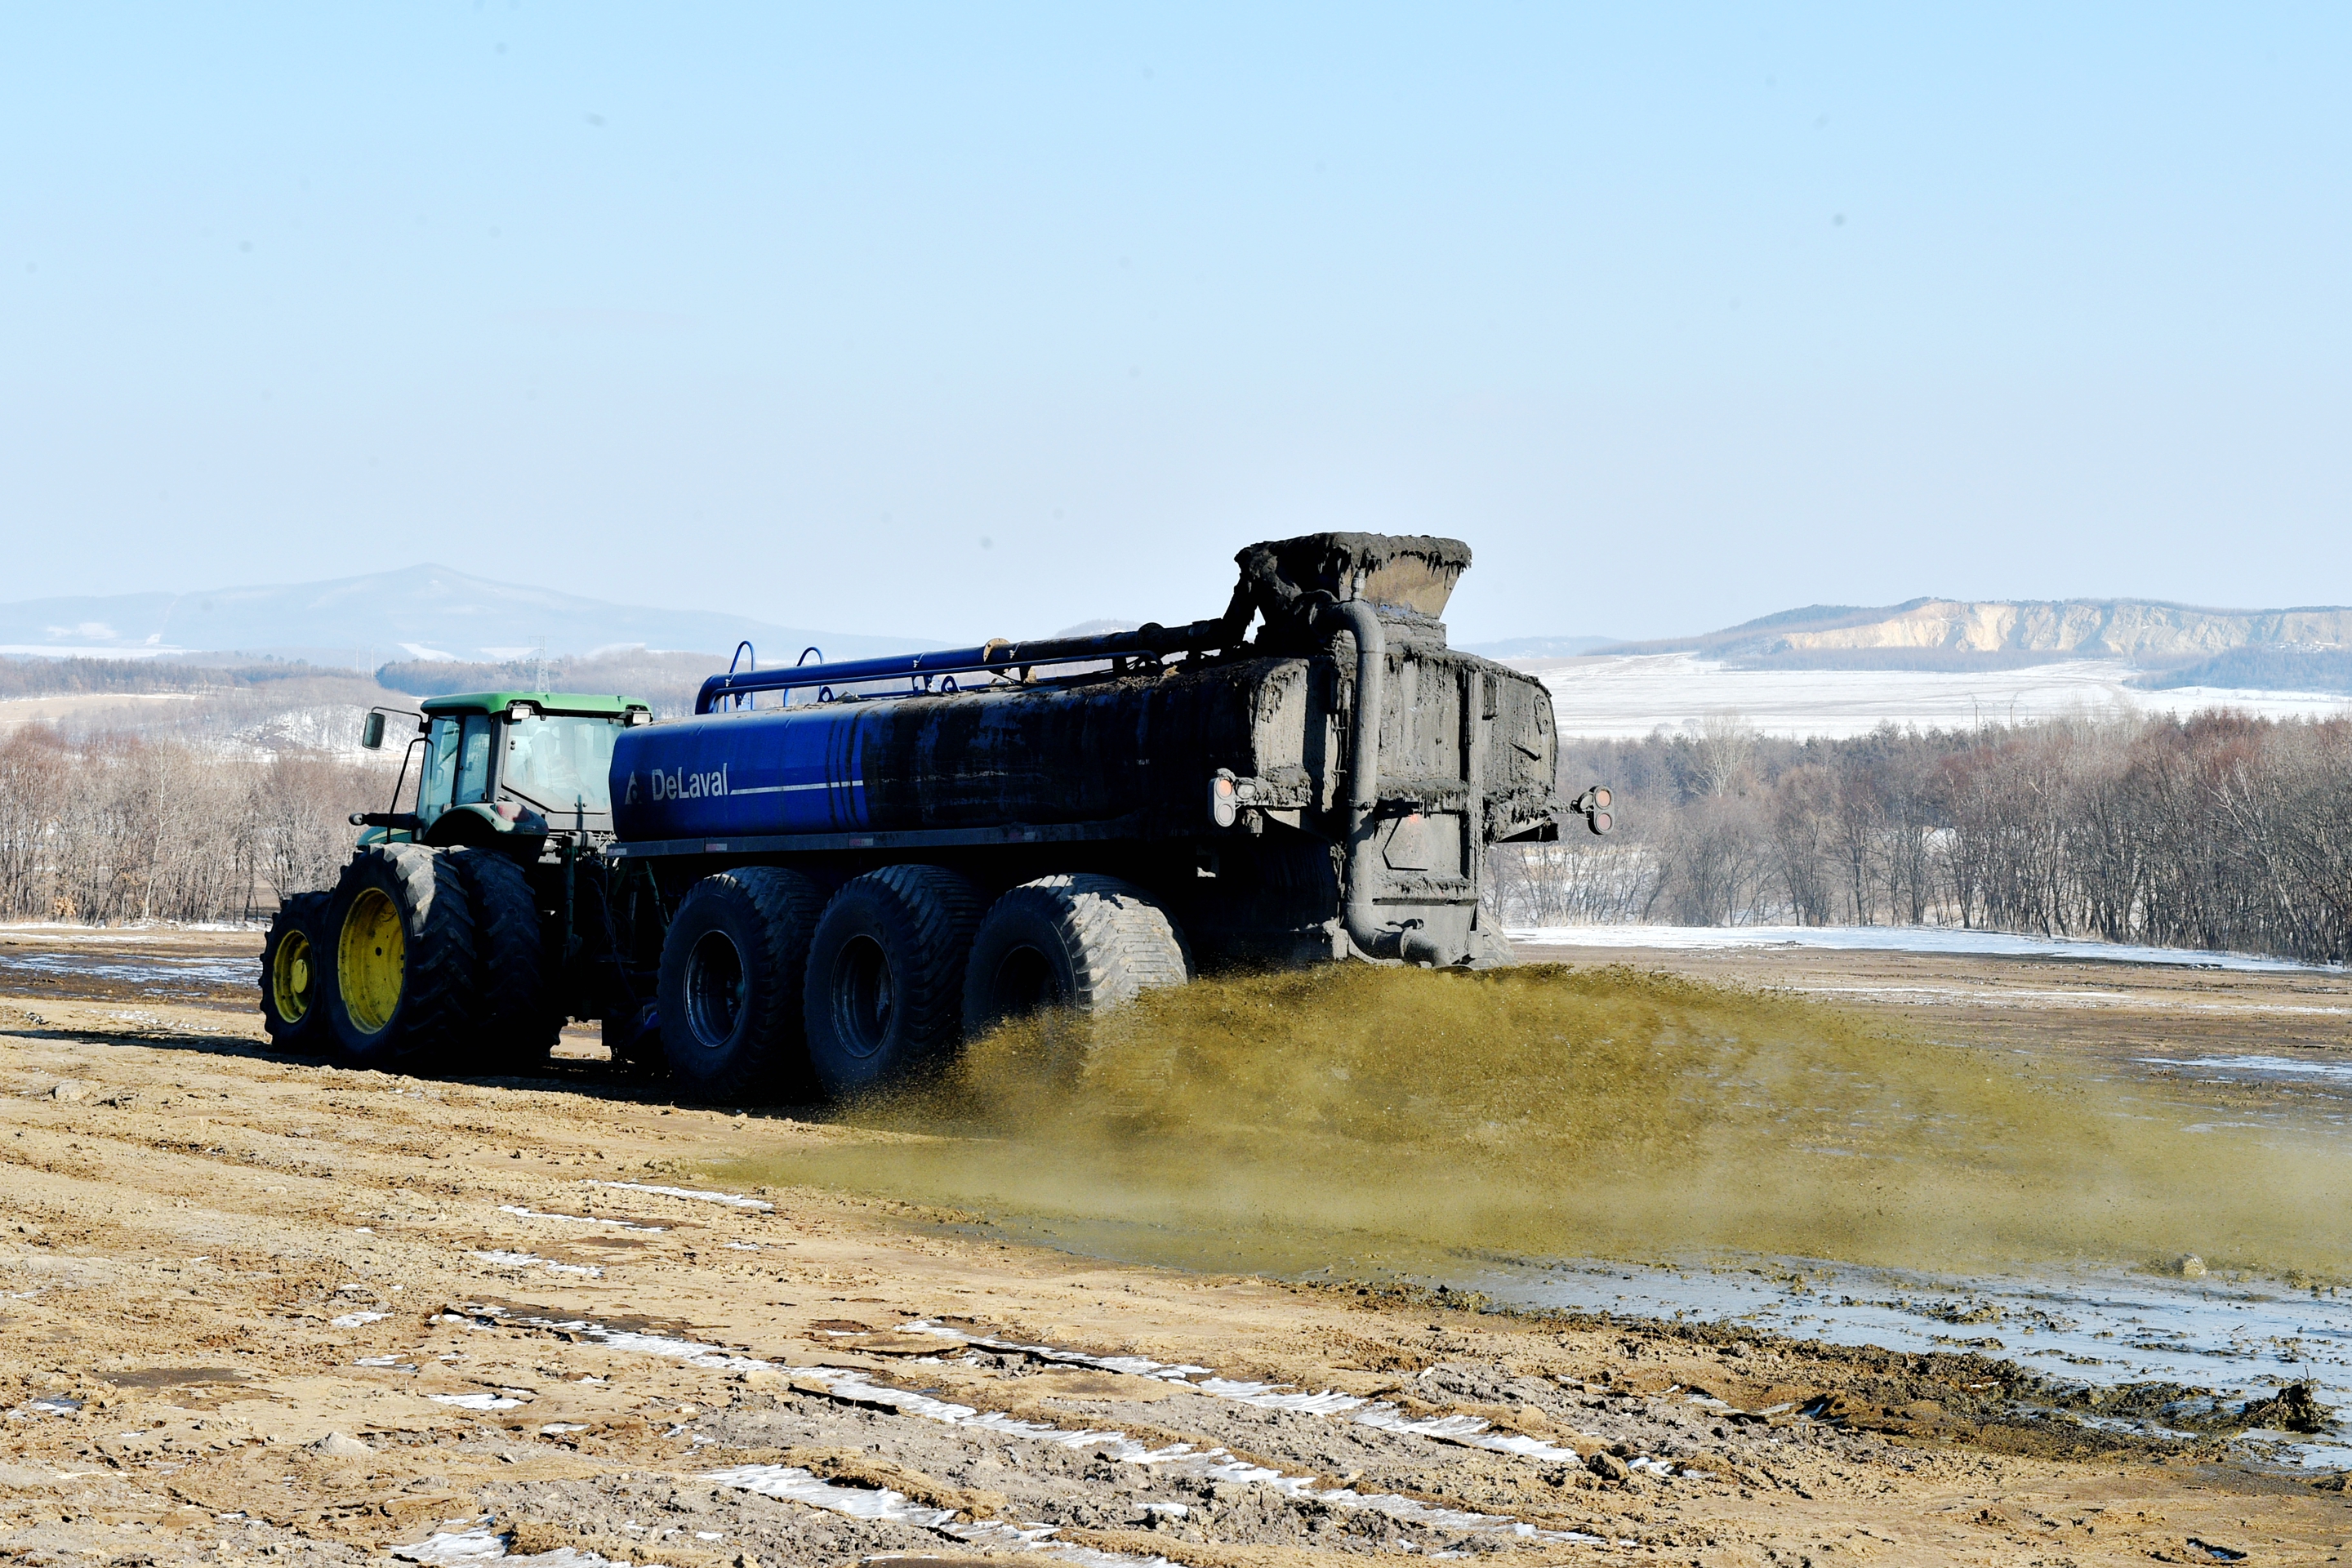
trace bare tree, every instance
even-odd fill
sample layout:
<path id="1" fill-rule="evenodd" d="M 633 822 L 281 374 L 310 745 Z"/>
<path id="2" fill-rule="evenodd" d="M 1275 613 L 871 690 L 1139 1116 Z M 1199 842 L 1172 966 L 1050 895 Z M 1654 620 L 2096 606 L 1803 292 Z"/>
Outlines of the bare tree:
<path id="1" fill-rule="evenodd" d="M 1762 921 L 1940 923 L 2352 961 L 2352 721 L 2268 721 L 2222 710 L 2185 718 L 2092 717 L 1954 731 L 1880 731 L 1850 740 L 1791 742 L 1757 735 L 1730 719 L 1712 719 L 1694 731 L 1564 748 L 1563 784 L 1610 781 L 1633 839 L 1607 898 L 1585 891 L 1601 881 L 1587 849 L 1534 862 L 1500 896 L 1509 909 L 1573 921 L 1625 918 L 1710 923 Z"/>

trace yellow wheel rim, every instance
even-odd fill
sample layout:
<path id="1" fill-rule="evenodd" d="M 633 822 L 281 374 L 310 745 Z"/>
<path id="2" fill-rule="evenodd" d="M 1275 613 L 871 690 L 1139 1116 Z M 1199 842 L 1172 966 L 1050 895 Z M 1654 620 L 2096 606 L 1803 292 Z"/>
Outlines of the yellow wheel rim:
<path id="1" fill-rule="evenodd" d="M 390 896 L 377 889 L 367 889 L 353 900 L 341 930 L 337 952 L 339 987 L 350 1022 L 364 1034 L 377 1034 L 390 1023 L 401 996 L 404 966 L 404 933 L 399 912 Z"/>
<path id="2" fill-rule="evenodd" d="M 271 980 L 272 1002 L 278 1016 L 286 1023 L 299 1023 L 311 1007 L 314 968 L 309 940 L 299 930 L 287 932 L 273 954 Z"/>

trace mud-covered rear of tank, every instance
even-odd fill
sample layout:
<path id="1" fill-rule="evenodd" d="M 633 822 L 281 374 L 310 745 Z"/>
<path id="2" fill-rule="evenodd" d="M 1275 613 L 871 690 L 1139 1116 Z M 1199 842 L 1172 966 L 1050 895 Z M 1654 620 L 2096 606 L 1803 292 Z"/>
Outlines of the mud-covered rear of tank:
<path id="1" fill-rule="evenodd" d="M 1251 547 L 1226 616 L 1181 629 L 1189 647 L 1118 655 L 1093 667 L 995 664 L 950 690 L 877 693 L 707 715 L 628 732 L 613 764 L 616 826 L 624 841 L 709 841 L 716 854 L 827 858 L 845 870 L 921 853 L 994 888 L 1056 871 L 1105 870 L 1146 887 L 1179 913 L 1198 957 L 1241 962 L 1349 955 L 1450 963 L 1499 954 L 1478 913 L 1489 844 L 1556 832 L 1555 743 L 1549 698 L 1538 683 L 1504 666 L 1447 648 L 1440 614 L 1470 552 L 1453 540 L 1327 533 Z"/>

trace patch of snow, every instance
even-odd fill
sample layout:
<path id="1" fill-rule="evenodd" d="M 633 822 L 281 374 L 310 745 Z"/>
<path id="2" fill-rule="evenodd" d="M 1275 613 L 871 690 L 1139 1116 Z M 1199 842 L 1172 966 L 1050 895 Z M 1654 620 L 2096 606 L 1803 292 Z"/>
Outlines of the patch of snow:
<path id="1" fill-rule="evenodd" d="M 719 1203 L 734 1207 L 767 1212 L 773 1212 L 774 1204 L 746 1195 L 627 1182 L 605 1181 L 591 1181 L 590 1185 L 647 1193 L 683 1199 Z"/>
<path id="2" fill-rule="evenodd" d="M 1109 1461 L 1173 1468 L 1198 1479 L 1264 1485 L 1334 1507 L 1365 1510 L 1430 1528 L 1478 1530 L 1551 1543 L 1592 1540 L 1572 1532 L 1549 1531 L 1507 1517 L 1443 1509 L 1396 1494 L 1361 1494 L 1345 1487 L 1318 1491 L 1313 1476 L 1291 1475 L 1235 1458 L 1221 1447 L 1202 1451 L 1183 1441 L 1155 1449 L 1114 1429 L 1066 1428 L 873 1384 L 860 1371 L 833 1367 L 781 1368 L 764 1359 L 736 1354 L 719 1346 L 615 1329 L 584 1319 L 558 1319 L 520 1314 L 486 1305 L 477 1310 L 501 1326 L 529 1326 L 586 1334 L 610 1348 L 668 1356 L 693 1366 L 722 1371 L 782 1370 L 822 1383 L 835 1397 L 958 1426 L 1050 1444 L 1066 1449 L 1089 1448 Z M 1117 1371 L 1157 1369 L 1158 1374 L 1191 1386 L 1186 1375 L 1212 1369 L 1160 1363 L 1140 1357 L 1097 1357 L 967 1335 L 923 1319 L 904 1328 L 987 1348 L 1016 1350 L 1074 1364 Z M 1459 1417 L 1480 1430 L 1451 1441 L 1500 1448 L 1477 1417 Z M 1276 1392 L 1270 1385 L 1235 1383 L 1230 1385 L 1255 1396 Z M 732 1474 L 765 1475 L 786 1467 L 740 1467 Z M 1572 1448 L 1549 1452 L 1564 1462 L 1580 1461 Z M 1342 1394 L 1317 1398 L 1366 1405 Z"/>
<path id="3" fill-rule="evenodd" d="M 468 1256 L 477 1259 L 502 1266 L 525 1268 L 541 1265 L 551 1272 L 573 1274 L 601 1279 L 604 1271 L 601 1267 L 562 1263 L 547 1259 L 530 1253 L 501 1250 L 471 1251 Z"/>
<path id="4" fill-rule="evenodd" d="M 839 1487 L 818 1479 L 807 1469 L 778 1465 L 749 1465 L 699 1476 L 699 1479 L 781 1500 L 797 1501 L 860 1520 L 898 1522 L 935 1530 L 956 1520 L 955 1511 L 921 1505 L 891 1489 Z"/>
<path id="5" fill-rule="evenodd" d="M 483 1525 L 461 1531 L 438 1532 L 414 1545 L 393 1547 L 390 1554 L 396 1559 L 436 1565 L 453 1565 L 498 1560 L 507 1556 L 506 1538 Z"/>
<path id="6" fill-rule="evenodd" d="M 629 1230 L 651 1233 L 663 1233 L 667 1226 L 644 1225 L 624 1219 L 540 1212 L 521 1205 L 500 1205 L 499 1212 L 520 1217 L 573 1223 L 608 1226 Z"/>
<path id="7" fill-rule="evenodd" d="M 467 1409 L 479 1411 L 505 1410 L 518 1407 L 525 1401 L 501 1394 L 477 1393 L 459 1394 L 436 1394 L 425 1395 L 432 1401 Z"/>
<path id="8" fill-rule="evenodd" d="M 1495 1432 L 1484 1418 L 1464 1415 L 1413 1420 L 1393 1405 L 1329 1390 L 1311 1394 L 1262 1383 L 1225 1379 L 1213 1375 L 1193 1378 L 1211 1370 L 1184 1364 L 1160 1363 L 1139 1356 L 1099 1357 L 1054 1347 L 961 1333 L 925 1319 L 904 1325 L 904 1331 L 929 1333 L 983 1349 L 1015 1352 L 1048 1361 L 1171 1381 L 1202 1393 L 1262 1408 L 1327 1416 L 1346 1416 L 1356 1424 L 1394 1433 L 1411 1435 L 1559 1463 L 1581 1463 L 1580 1454 L 1520 1434 Z"/>
<path id="9" fill-rule="evenodd" d="M 2106 942 L 2089 939 L 2049 938 L 2016 933 L 1917 926 L 1763 926 L 1705 927 L 1633 924 L 1508 928 L 1506 934 L 1516 944 L 1705 950 L 1786 947 L 1979 956 L 2021 957 L 2182 966 L 2255 973 L 2342 973 L 2342 967 L 2250 954 Z"/>
<path id="10" fill-rule="evenodd" d="M 1720 661 L 1683 654 L 1601 656 L 1540 670 L 1537 676 L 1551 692 L 1560 735 L 1583 738 L 1640 738 L 1660 729 L 1691 729 L 1731 714 L 1765 735 L 1846 738 L 1868 733 L 1882 723 L 1951 730 L 2093 714 L 2185 713 L 2222 707 L 2269 718 L 2330 717 L 2352 710 L 2352 699 L 2343 695 L 2196 688 L 2146 691 L 2124 684 L 2137 671 L 2120 660 L 2081 659 L 1987 671 L 1738 669 Z"/>

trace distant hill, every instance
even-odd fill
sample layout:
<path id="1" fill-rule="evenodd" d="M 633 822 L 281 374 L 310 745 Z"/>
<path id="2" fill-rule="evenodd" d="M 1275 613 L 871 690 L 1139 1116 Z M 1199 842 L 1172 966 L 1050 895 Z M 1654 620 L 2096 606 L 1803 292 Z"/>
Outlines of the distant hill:
<path id="1" fill-rule="evenodd" d="M 1689 651 L 1739 662 L 1811 668 L 1990 668 L 2065 658 L 2114 658 L 2167 667 L 2212 659 L 2245 647 L 2287 648 L 2320 652 L 2352 647 L 2352 608 L 2327 606 L 2267 610 L 2214 609 L 2142 600 L 1969 601 L 1920 598 L 1890 607 L 1815 605 L 1780 613 L 1697 637 L 1613 645 L 1610 653 Z"/>
<path id="2" fill-rule="evenodd" d="M 1603 637 L 1570 636 L 1566 637 L 1528 637 L 1493 642 L 1461 645 L 1463 651 L 1498 660 L 1573 658 L 1619 645 L 1620 639 Z"/>
<path id="3" fill-rule="evenodd" d="M 741 638 L 753 640 L 763 664 L 791 660 L 806 646 L 820 646 L 829 658 L 868 657 L 938 646 L 935 639 L 815 631 L 711 611 L 626 605 L 487 579 L 426 563 L 363 576 L 302 584 L 228 587 L 193 592 L 49 598 L 0 605 L 0 654 L 121 658 L 237 653 L 362 669 L 406 659 L 502 662 L 540 650 L 558 657 L 637 648 L 726 656 Z"/>

